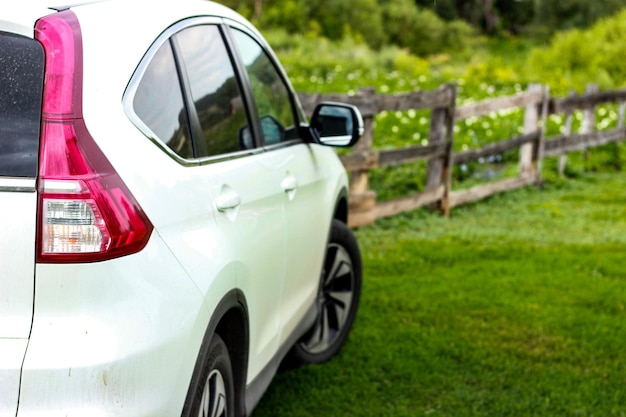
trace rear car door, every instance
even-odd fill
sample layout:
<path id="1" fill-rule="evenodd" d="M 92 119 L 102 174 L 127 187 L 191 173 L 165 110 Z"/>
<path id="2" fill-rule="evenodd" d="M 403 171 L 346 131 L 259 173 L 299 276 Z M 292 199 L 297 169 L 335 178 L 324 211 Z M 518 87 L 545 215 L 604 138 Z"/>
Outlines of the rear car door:
<path id="1" fill-rule="evenodd" d="M 34 39 L 0 32 L 0 416 L 14 416 L 17 408 L 21 370 L 31 328 L 33 305 L 37 200 L 36 185 L 44 61 L 43 49 Z"/>
<path id="2" fill-rule="evenodd" d="M 242 289 L 246 297 L 250 327 L 249 378 L 254 378 L 274 356 L 278 345 L 279 319 L 277 297 L 284 273 L 284 260 L 282 255 L 286 249 L 286 235 L 282 204 L 283 192 L 274 169 L 264 162 L 267 156 L 254 140 L 250 127 L 244 90 L 224 40 L 222 26 L 199 24 L 180 31 L 174 37 L 181 60 L 184 64 L 192 110 L 191 123 L 193 127 L 197 158 L 203 160 L 211 174 L 210 180 L 213 185 L 213 205 L 221 236 L 220 243 L 235 267 L 238 287 Z"/>

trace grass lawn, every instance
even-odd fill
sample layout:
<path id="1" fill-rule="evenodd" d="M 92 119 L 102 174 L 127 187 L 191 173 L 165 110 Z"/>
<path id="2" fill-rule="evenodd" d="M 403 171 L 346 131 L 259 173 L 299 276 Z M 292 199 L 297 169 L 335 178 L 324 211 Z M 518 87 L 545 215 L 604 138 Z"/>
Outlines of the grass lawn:
<path id="1" fill-rule="evenodd" d="M 552 182 L 543 188 L 530 188 L 504 194 L 473 205 L 454 209 L 449 220 L 424 211 L 397 216 L 358 230 L 364 264 L 364 285 L 362 303 L 353 331 L 342 353 L 326 365 L 305 367 L 279 374 L 255 411 L 253 417 L 363 416 L 626 416 L 626 173 L 587 174 L 574 180 Z"/>

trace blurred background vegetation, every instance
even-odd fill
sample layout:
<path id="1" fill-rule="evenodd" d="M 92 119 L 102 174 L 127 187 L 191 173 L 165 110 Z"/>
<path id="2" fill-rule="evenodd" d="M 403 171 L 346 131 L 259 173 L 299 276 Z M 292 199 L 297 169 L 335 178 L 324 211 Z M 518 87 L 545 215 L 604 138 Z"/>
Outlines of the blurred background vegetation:
<path id="1" fill-rule="evenodd" d="M 462 87 L 460 98 L 479 100 L 492 95 L 509 94 L 531 82 L 541 82 L 549 85 L 554 94 L 566 94 L 572 90 L 583 92 L 586 83 L 595 82 L 603 89 L 622 87 L 626 79 L 626 43 L 622 41 L 626 35 L 626 12 L 620 12 L 626 5 L 626 0 L 605 0 L 598 2 L 583 0 L 274 0 L 221 0 L 220 2 L 240 12 L 260 28 L 275 49 L 298 91 L 349 92 L 364 86 L 376 87 L 378 92 L 394 92 L 434 88 L 446 82 L 458 82 Z"/>

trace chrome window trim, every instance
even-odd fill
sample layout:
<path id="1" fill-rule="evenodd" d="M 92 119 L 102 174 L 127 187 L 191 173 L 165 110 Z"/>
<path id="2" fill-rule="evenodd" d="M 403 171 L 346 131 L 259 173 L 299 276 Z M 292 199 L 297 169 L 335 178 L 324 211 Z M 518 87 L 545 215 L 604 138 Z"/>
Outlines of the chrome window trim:
<path id="1" fill-rule="evenodd" d="M 263 149 L 267 151 L 271 151 L 276 149 L 280 149 L 300 144 L 304 144 L 306 142 L 302 139 L 291 139 L 285 141 L 270 145 L 267 145 L 262 148 Z"/>
<path id="2" fill-rule="evenodd" d="M 263 48 L 265 52 L 267 52 L 272 49 L 267 42 L 256 28 L 252 28 L 255 30 L 252 30 L 248 27 L 237 21 L 226 18 L 224 18 L 222 22 L 226 25 L 241 31 L 249 35 Z M 274 60 L 276 60 L 275 54 L 270 54 Z"/>
<path id="3" fill-rule="evenodd" d="M 146 69 L 152 60 L 159 48 L 165 43 L 174 35 L 179 32 L 190 27 L 202 25 L 222 25 L 225 19 L 218 17 L 204 16 L 187 19 L 180 21 L 169 27 L 157 37 L 144 56 L 138 65 L 130 80 L 122 99 L 124 110 L 127 116 L 137 129 L 147 137 L 152 142 L 174 160 L 181 165 L 186 166 L 200 166 L 228 160 L 236 159 L 265 152 L 262 147 L 223 154 L 191 159 L 184 158 L 177 154 L 152 131 L 139 117 L 135 112 L 133 106 L 133 101 L 140 81 L 145 73 Z"/>
<path id="4" fill-rule="evenodd" d="M 28 178 L 6 177 L 0 177 L 0 192 L 15 192 L 32 193 L 36 192 L 36 178 Z"/>

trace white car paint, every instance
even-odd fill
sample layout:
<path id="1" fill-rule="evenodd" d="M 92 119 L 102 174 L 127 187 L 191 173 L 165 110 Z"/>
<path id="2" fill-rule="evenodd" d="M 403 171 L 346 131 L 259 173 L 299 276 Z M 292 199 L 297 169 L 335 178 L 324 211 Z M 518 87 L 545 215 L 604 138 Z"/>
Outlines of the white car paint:
<path id="1" fill-rule="evenodd" d="M 173 23 L 189 16 L 207 16 L 206 22 L 232 22 L 256 37 L 261 37 L 244 19 L 226 8 L 207 1 L 191 0 L 178 2 L 142 1 L 109 1 L 72 8 L 81 25 L 84 54 L 83 113 L 88 130 L 155 226 L 147 246 L 138 253 L 106 261 L 82 264 L 34 264 L 37 197 L 33 180 L 30 192 L 4 193 L 0 177 L 0 220 L 3 230 L 0 240 L 0 386 L 0 417 L 9 416 L 173 416 L 181 413 L 200 346 L 210 320 L 222 299 L 234 289 L 246 295 L 250 318 L 250 348 L 246 381 L 249 385 L 258 378 L 315 303 L 328 232 L 338 196 L 347 189 L 347 176 L 331 148 L 306 143 L 212 164 L 185 166 L 155 145 L 131 121 L 122 99 L 128 83 L 147 50 Z M 41 1 L 38 8 L 28 2 L 0 7 L 0 30 L 32 37 L 36 19 L 54 11 L 43 6 L 58 5 Z"/>

